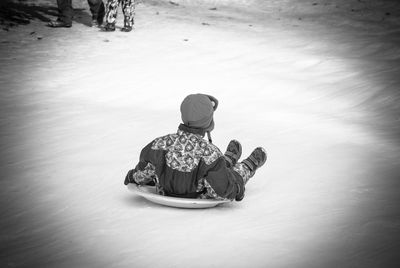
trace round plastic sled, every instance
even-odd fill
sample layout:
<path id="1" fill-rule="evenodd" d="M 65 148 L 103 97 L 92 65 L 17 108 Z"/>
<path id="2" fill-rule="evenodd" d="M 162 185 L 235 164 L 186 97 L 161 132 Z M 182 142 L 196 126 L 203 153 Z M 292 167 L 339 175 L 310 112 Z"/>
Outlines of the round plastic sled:
<path id="1" fill-rule="evenodd" d="M 156 193 L 155 187 L 151 186 L 142 186 L 131 183 L 127 185 L 128 189 L 138 195 L 143 197 L 151 202 L 171 207 L 184 208 L 209 208 L 214 207 L 220 204 L 225 203 L 232 202 L 229 200 L 221 200 L 205 199 L 183 198 L 173 197 L 160 195 Z"/>

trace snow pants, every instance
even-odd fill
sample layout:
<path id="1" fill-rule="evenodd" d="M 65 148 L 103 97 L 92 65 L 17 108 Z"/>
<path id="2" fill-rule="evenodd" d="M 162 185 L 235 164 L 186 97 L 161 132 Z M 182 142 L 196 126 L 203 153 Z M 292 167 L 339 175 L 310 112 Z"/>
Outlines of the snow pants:
<path id="1" fill-rule="evenodd" d="M 225 178 L 231 182 L 224 185 L 218 185 L 212 178 L 210 179 L 200 178 L 198 184 L 196 193 L 181 195 L 171 193 L 167 193 L 161 185 L 155 171 L 155 166 L 149 162 L 142 170 L 130 170 L 127 175 L 124 182 L 125 186 L 129 183 L 135 183 L 141 185 L 147 185 L 156 186 L 157 192 L 161 195 L 165 195 L 177 197 L 190 198 L 225 200 L 227 199 L 231 200 L 235 199 L 238 201 L 242 200 L 244 196 L 246 184 L 252 176 L 250 169 L 245 164 L 240 162 L 234 166 L 229 168 L 226 174 L 229 178 Z M 219 180 L 222 178 L 216 178 Z"/>
<path id="2" fill-rule="evenodd" d="M 250 170 L 244 163 L 238 162 L 233 167 L 229 168 L 230 170 L 229 175 L 236 183 L 237 193 L 236 191 L 231 193 L 227 196 L 222 196 L 217 193 L 225 191 L 222 189 L 216 189 L 213 185 L 212 181 L 205 181 L 203 182 L 206 189 L 206 192 L 200 195 L 200 198 L 210 198 L 218 200 L 229 199 L 236 199 L 236 201 L 240 201 L 243 199 L 245 191 L 245 186 L 249 180 L 252 176 Z"/>
<path id="3" fill-rule="evenodd" d="M 60 20 L 66 23 L 72 23 L 73 13 L 74 13 L 72 5 L 72 0 L 57 0 L 57 2 L 59 13 L 59 20 Z M 104 3 L 100 0 L 87 0 L 92 15 L 92 19 L 102 21 L 102 17 L 103 17 L 105 12 L 105 8 Z"/>
<path id="4" fill-rule="evenodd" d="M 106 6 L 106 23 L 109 24 L 114 24 L 115 26 L 117 16 L 118 8 L 118 7 L 121 2 L 122 9 L 124 16 L 124 27 L 133 27 L 134 23 L 135 7 L 135 0 L 108 0 Z"/>

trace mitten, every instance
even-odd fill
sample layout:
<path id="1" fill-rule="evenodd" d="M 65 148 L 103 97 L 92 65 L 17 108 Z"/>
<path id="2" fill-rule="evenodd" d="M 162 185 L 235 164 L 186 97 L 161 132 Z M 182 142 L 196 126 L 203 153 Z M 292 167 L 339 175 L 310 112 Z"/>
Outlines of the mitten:
<path id="1" fill-rule="evenodd" d="M 126 176 L 124 181 L 124 185 L 128 185 L 130 183 L 134 183 L 133 175 L 134 171 L 133 168 L 131 171 L 130 169 Z"/>

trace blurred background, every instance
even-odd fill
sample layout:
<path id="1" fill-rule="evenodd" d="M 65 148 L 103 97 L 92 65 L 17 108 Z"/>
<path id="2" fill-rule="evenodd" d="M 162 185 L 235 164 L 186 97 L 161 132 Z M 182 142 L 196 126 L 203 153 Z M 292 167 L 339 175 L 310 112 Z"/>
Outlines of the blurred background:
<path id="1" fill-rule="evenodd" d="M 74 14 L 72 28 L 48 28 L 46 23 L 57 18 L 56 0 L 4 1 L 0 5 L 0 88 L 1 160 L 0 263 L 2 267 L 375 267 L 398 267 L 400 243 L 399 182 L 400 54 L 400 5 L 398 1 L 346 0 L 289 0 L 175 1 L 155 0 L 137 2 L 134 31 L 127 33 L 119 31 L 123 24 L 122 10 L 118 12 L 116 31 L 111 33 L 92 27 L 88 2 L 73 0 Z M 141 149 L 155 138 L 176 131 L 180 122 L 179 105 L 186 95 L 199 92 L 214 95 L 221 103 L 215 115 L 214 142 L 223 152 L 231 139 L 240 140 L 245 158 L 258 145 L 268 150 L 268 162 L 247 185 L 245 200 L 210 209 L 194 210 L 168 208 L 151 203 L 129 192 L 122 183 L 127 171 L 136 165 Z"/>

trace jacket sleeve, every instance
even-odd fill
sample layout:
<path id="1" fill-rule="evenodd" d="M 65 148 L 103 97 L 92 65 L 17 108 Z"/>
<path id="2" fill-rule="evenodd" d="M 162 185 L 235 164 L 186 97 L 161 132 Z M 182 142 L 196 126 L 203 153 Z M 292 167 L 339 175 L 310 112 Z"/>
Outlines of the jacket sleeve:
<path id="1" fill-rule="evenodd" d="M 141 151 L 139 161 L 135 168 L 131 171 L 131 178 L 129 178 L 129 183 L 135 183 L 141 185 L 155 185 L 157 178 L 157 171 L 156 173 L 157 166 L 160 166 L 160 160 L 163 159 L 163 154 L 162 150 L 156 150 L 152 149 L 152 145 L 154 141 L 145 146 Z M 129 176 L 129 171 L 128 174 Z"/>
<path id="2" fill-rule="evenodd" d="M 244 192 L 244 185 L 243 180 L 239 174 L 232 169 L 228 168 L 225 161 L 224 156 L 220 157 L 209 165 L 203 162 L 201 164 L 201 169 L 204 174 L 203 181 L 204 179 L 204 185 L 206 189 L 206 197 L 217 199 L 227 199 L 231 200 L 235 199 L 239 201 L 243 198 Z"/>

